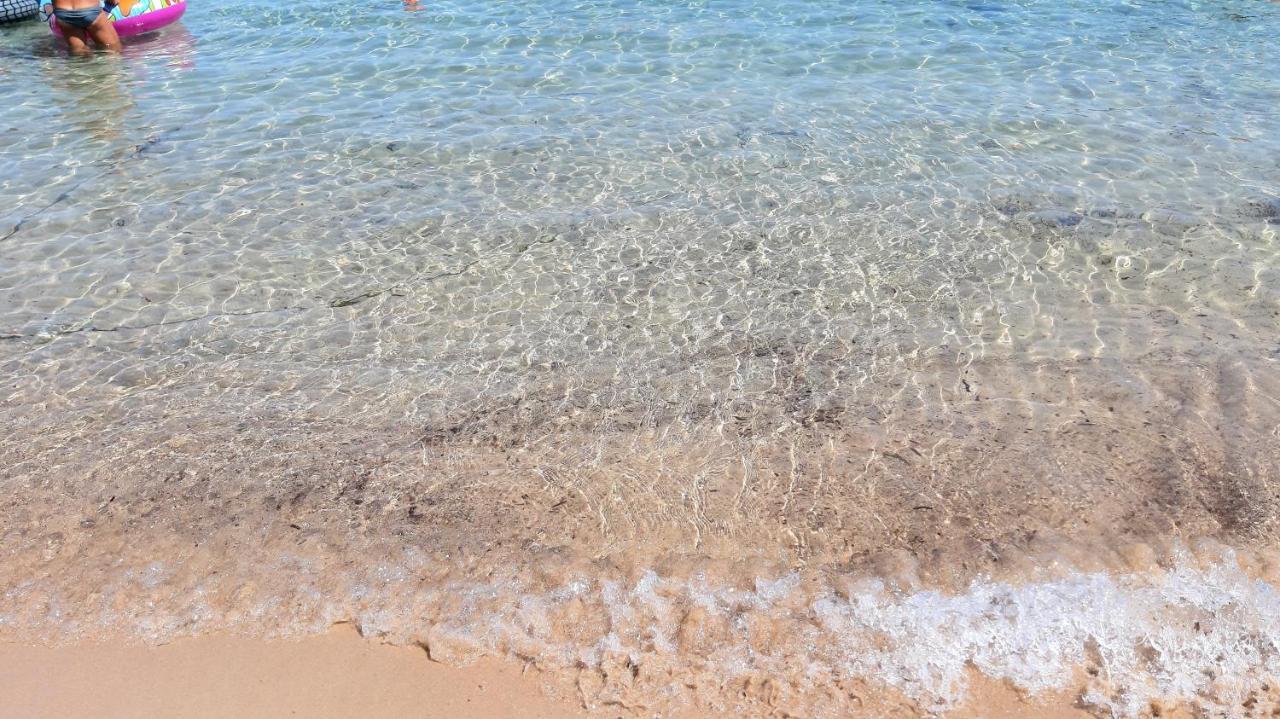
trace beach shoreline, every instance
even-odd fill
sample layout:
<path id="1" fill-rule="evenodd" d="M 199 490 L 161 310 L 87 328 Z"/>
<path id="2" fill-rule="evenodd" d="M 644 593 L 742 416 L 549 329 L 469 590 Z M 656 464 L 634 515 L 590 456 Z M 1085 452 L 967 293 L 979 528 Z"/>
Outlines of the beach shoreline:
<path id="1" fill-rule="evenodd" d="M 211 716 L 280 716 L 297 704 L 299 715 L 329 716 L 304 704 L 336 692 L 333 706 L 360 705 L 367 716 L 468 716 L 474 705 L 499 718 L 508 707 L 537 706 L 549 717 L 837 717 L 1148 716 L 1155 706 L 1166 716 L 1280 706 L 1273 692 L 1277 641 L 1277 563 L 1274 552 L 1237 550 L 1205 539 L 1191 548 L 1130 548 L 1131 572 L 1081 572 L 1060 565 L 1056 577 L 1015 581 L 977 580 L 958 592 L 907 586 L 900 568 L 897 577 L 809 571 L 769 576 L 761 567 L 700 563 L 627 573 L 601 563 L 529 562 L 485 579 L 427 578 L 422 568 L 399 567 L 400 577 L 379 583 L 376 570 L 324 585 L 300 562 L 292 592 L 272 586 L 255 599 L 252 579 L 237 592 L 218 591 L 218 571 L 196 564 L 187 578 L 116 568 L 141 579 L 135 586 L 101 586 L 83 597 L 27 594 L 25 618 L 0 608 L 0 683 L 11 696 L 0 701 L 15 716 L 152 716 L 189 696 L 202 696 Z M 99 714 L 84 708 L 116 684 L 126 688 Z M 446 713 L 414 714 L 423 702 Z M 229 596 L 237 605 L 210 607 Z"/>
<path id="2" fill-rule="evenodd" d="M 675 719 L 727 719 L 732 716 L 770 716 L 785 709 L 769 699 L 766 686 L 745 714 L 689 705 L 654 713 L 637 706 L 608 705 L 587 707 L 569 683 L 555 681 L 516 661 L 489 659 L 462 668 L 431 661 L 419 647 L 396 646 L 361 637 L 351 624 L 338 624 L 322 635 L 272 640 L 225 636 L 189 638 L 158 646 L 123 641 L 70 643 L 54 647 L 0 641 L 0 718 L 117 719 L 154 716 L 194 719 L 234 716 L 244 719 L 291 716 L 325 719 L 358 716 L 374 719 L 586 719 L 590 717 L 660 716 Z M 1030 696 L 974 673 L 970 699 L 943 714 L 953 719 L 1009 719 L 1032 715 L 1046 719 L 1080 719 L 1091 716 L 1076 706 L 1075 689 Z M 896 717 L 926 716 L 904 698 L 882 688 L 861 686 L 857 716 Z"/>

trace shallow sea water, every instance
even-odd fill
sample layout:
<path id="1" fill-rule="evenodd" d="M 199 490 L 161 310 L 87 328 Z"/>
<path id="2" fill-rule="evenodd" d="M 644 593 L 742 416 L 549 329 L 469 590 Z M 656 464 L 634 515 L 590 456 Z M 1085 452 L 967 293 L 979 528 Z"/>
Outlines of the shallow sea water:
<path id="1" fill-rule="evenodd" d="M 630 706 L 663 707 L 671 693 L 609 672 L 614 660 L 728 683 L 690 682 L 692 700 L 722 703 L 758 674 L 796 703 L 847 678 L 877 676 L 928 708 L 956 699 L 966 665 L 1033 689 L 1056 684 L 1082 663 L 1111 668 L 1091 684 L 1089 706 L 1135 716 L 1151 697 L 1238 704 L 1276 669 L 1276 601 L 1265 568 L 1186 559 L 1184 546 L 1205 537 L 1253 553 L 1273 548 L 1280 498 L 1280 5 L 1269 2 L 781 2 L 295 3 L 195 2 L 181 25 L 130 44 L 122 58 L 67 59 L 37 24 L 0 30 L 0 450 L 5 566 L 0 628 L 54 638 L 120 631 L 155 638 L 220 629 L 291 633 L 345 618 L 397 639 L 502 654 L 603 677 L 591 703 L 626 689 Z M 1226 690 L 1199 671 L 1238 649 Z M 1077 604 L 1131 607 L 1120 615 L 1070 618 Z M 1165 624 L 1172 633 L 1155 649 L 1138 645 Z"/>

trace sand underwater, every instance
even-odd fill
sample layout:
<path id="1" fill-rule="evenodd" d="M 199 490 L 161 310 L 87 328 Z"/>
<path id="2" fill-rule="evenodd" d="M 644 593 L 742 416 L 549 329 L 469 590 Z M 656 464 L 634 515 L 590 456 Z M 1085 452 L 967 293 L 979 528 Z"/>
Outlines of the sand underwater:
<path id="1" fill-rule="evenodd" d="M 163 710 L 163 697 L 206 696 L 205 716 L 285 713 L 385 686 L 383 716 L 434 703 L 439 716 L 744 717 L 1276 716 L 1280 703 L 1280 4 L 1247 1 L 1197 2 L 589 2 L 288 5 L 252 13 L 233 1 L 193 4 L 182 24 L 128 48 L 122 57 L 68 62 L 37 25 L 0 32 L 0 129 L 0 189 L 0 673 L 10 716 L 93 715 L 76 700 L 157 672 L 157 704 L 100 704 L 101 716 Z M 232 689 L 252 669 L 296 703 Z M 184 684 L 213 671 L 227 671 L 226 685 Z"/>

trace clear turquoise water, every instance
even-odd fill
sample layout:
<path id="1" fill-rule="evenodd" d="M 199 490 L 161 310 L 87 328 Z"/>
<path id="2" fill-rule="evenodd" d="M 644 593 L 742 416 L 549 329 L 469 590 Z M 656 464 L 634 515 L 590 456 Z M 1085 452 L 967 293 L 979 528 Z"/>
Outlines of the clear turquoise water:
<path id="1" fill-rule="evenodd" d="M 1070 196 L 1079 204 L 1139 202 L 1197 210 L 1275 189 L 1276 8 L 1272 2 L 1206 3 L 727 2 L 723 3 L 433 3 L 408 13 L 398 4 L 295 4 L 267 10 L 244 2 L 195 3 L 183 26 L 132 48 L 123 63 L 66 64 L 38 26 L 5 30 L 5 221 L 48 202 L 90 172 L 149 142 L 148 181 L 131 193 L 101 188 L 72 197 L 81 210 L 182 203 L 191 222 L 217 213 L 192 196 L 217 176 L 229 187 L 222 197 L 296 222 L 375 221 L 429 210 L 512 214 L 636 205 L 670 192 L 823 192 L 836 186 L 862 201 L 980 200 L 1000 191 Z M 337 206 L 309 209 L 305 197 L 332 196 Z"/>
<path id="2" fill-rule="evenodd" d="M 207 531 L 216 501 L 237 502 L 238 522 L 271 503 L 264 477 L 329 475 L 335 455 L 381 468 L 363 504 L 400 518 L 412 483 L 472 465 L 429 463 L 459 447 L 499 446 L 520 456 L 484 475 L 485 495 L 445 483 L 482 522 L 490 494 L 509 500 L 498 514 L 528 512 L 525 494 L 571 486 L 585 505 L 574 541 L 617 549 L 662 529 L 759 547 L 778 537 L 850 535 L 853 544 L 945 504 L 959 517 L 986 506 L 1007 527 L 1029 517 L 1070 535 L 1081 511 L 1105 524 L 1257 534 L 1280 517 L 1280 103 L 1280 4 L 1272 2 L 946 1 L 501 2 L 263 3 L 194 1 L 181 25 L 130 44 L 122 58 L 67 59 L 38 24 L 0 28 L 0 408 L 2 476 L 56 507 L 65 485 L 151 516 L 153 496 L 199 497 L 214 504 L 174 511 Z M 765 481 L 745 470 L 713 493 L 722 449 L 767 466 L 788 455 L 790 478 Z M 357 579 L 352 601 L 376 614 L 379 594 Z M 538 543 L 570 542 L 557 514 Z M 293 578 L 282 572 L 261 586 L 291 592 Z M 313 627 L 332 608 L 293 619 Z M 529 539 L 513 520 L 511 547 Z"/>
<path id="3" fill-rule="evenodd" d="M 1020 2 L 430 3 L 415 11 L 399 4 L 296 3 L 267 9 L 241 2 L 195 2 L 181 26 L 130 46 L 123 59 L 66 60 L 38 24 L 3 31 L 0 245 L 0 332 L 26 338 L 246 313 L 292 312 L 409 294 L 402 307 L 373 310 L 424 323 L 433 337 L 383 337 L 390 354 L 456 378 L 475 377 L 484 357 L 432 343 L 443 335 L 492 354 L 554 364 L 606 346 L 620 354 L 687 367 L 690 355 L 722 344 L 727 306 L 731 325 L 823 336 L 859 310 L 811 299 L 825 281 L 840 301 L 877 294 L 870 267 L 896 288 L 939 303 L 917 320 L 943 335 L 956 332 L 955 318 L 1002 303 L 989 274 L 1025 267 L 1039 240 L 1000 234 L 1017 221 L 1070 230 L 1088 216 L 1089 238 L 1054 245 L 1065 256 L 1115 253 L 1148 269 L 1177 261 L 1153 237 L 1218 223 L 1197 256 L 1225 263 L 1153 297 L 1151 287 L 1069 287 L 1071 269 L 1009 288 L 1004 304 L 1021 304 L 1024 292 L 1139 292 L 1151 305 L 1175 308 L 1218 300 L 1230 316 L 1252 301 L 1274 306 L 1276 196 L 1280 193 L 1280 66 L 1275 3 Z M 339 358 L 312 323 L 286 342 L 312 352 L 320 367 Z M 1026 327 L 1036 341 L 1080 349 L 1068 330 Z M 781 312 L 772 297 L 794 289 L 814 312 Z M 646 332 L 628 332 L 621 322 L 654 312 Z M 444 287 L 449 275 L 466 266 L 474 283 Z M 558 238 L 523 263 L 506 260 Z M 858 327 L 894 321 L 892 311 Z"/>

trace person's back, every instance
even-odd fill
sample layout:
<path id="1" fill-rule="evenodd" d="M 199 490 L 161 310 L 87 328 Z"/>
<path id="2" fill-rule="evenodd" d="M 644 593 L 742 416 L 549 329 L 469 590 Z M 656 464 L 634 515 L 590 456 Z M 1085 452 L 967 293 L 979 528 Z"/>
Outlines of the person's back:
<path id="1" fill-rule="evenodd" d="M 109 51 L 119 51 L 121 44 L 108 13 L 103 10 L 99 0 L 51 0 L 51 4 L 46 5 L 46 11 L 51 10 L 72 52 L 78 54 L 90 52 L 90 41 Z"/>

